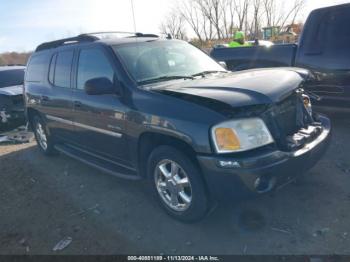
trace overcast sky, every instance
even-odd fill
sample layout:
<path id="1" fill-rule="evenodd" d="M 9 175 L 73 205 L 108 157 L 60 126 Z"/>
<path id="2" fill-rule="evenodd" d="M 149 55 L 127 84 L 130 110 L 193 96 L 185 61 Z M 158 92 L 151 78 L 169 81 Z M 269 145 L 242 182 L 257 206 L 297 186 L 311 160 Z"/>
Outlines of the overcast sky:
<path id="1" fill-rule="evenodd" d="M 53 40 L 86 32 L 115 30 L 124 31 L 134 31 L 134 26 L 132 15 L 131 0 L 20 0 L 0 0 L 0 52 L 11 51 L 27 51 L 32 50 L 41 42 Z M 136 28 L 138 32 L 158 33 L 159 29 L 159 25 L 169 11 L 177 0 L 134 0 L 136 23 Z M 310 11 L 316 8 L 346 2 L 350 2 L 350 0 L 306 0 L 306 7 L 301 19 L 305 19 Z"/>

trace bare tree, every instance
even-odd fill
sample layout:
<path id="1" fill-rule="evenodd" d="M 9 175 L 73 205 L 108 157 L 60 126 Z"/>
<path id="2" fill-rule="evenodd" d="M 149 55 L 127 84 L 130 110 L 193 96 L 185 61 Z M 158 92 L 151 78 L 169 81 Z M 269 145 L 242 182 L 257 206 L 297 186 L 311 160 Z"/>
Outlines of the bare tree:
<path id="1" fill-rule="evenodd" d="M 261 0 L 252 0 L 252 10 L 250 28 L 250 38 L 253 39 L 257 39 L 259 38 L 261 29 L 262 21 L 261 16 L 262 18 L 262 5 Z"/>
<path id="2" fill-rule="evenodd" d="M 182 16 L 193 31 L 200 42 L 204 41 L 202 33 L 203 33 L 203 25 L 202 23 L 203 17 L 201 17 L 201 12 L 197 6 L 197 2 L 193 1 L 182 1 L 177 7 L 178 11 L 179 11 L 181 16 Z"/>
<path id="3" fill-rule="evenodd" d="M 161 31 L 174 35 L 175 37 L 182 38 L 186 28 L 191 30 L 200 43 L 206 42 L 216 39 L 225 39 L 231 37 L 235 29 L 245 31 L 248 38 L 252 39 L 260 37 L 263 26 L 278 26 L 282 28 L 288 23 L 294 23 L 304 6 L 306 0 L 289 0 L 287 4 L 282 0 L 180 0 L 175 8 L 161 26 Z"/>
<path id="4" fill-rule="evenodd" d="M 185 20 L 183 16 L 173 9 L 172 11 L 162 23 L 160 26 L 160 30 L 162 34 L 169 34 L 174 38 L 183 40 L 187 40 L 186 30 L 185 25 Z"/>
<path id="5" fill-rule="evenodd" d="M 223 19 L 222 19 L 225 15 L 225 10 L 223 7 L 225 6 L 226 0 L 195 0 L 198 4 L 198 5 L 201 9 L 203 16 L 210 22 L 211 26 L 215 28 L 215 33 L 217 38 L 220 39 L 225 35 L 225 32 L 222 32 L 223 26 L 222 27 Z"/>
<path id="6" fill-rule="evenodd" d="M 297 0 L 289 1 L 288 5 L 291 5 L 291 8 L 288 10 L 285 9 L 285 5 L 284 1 L 270 0 L 261 0 L 263 1 L 264 9 L 266 16 L 266 20 L 267 26 L 278 26 L 281 28 L 283 28 L 289 20 L 292 23 L 294 23 L 296 18 L 305 5 L 305 0 Z"/>
<path id="7" fill-rule="evenodd" d="M 248 10 L 250 6 L 251 2 L 251 0 L 231 0 L 230 3 L 230 9 L 231 13 L 232 11 L 237 15 L 238 21 L 238 30 L 242 30 L 244 29 L 244 25 L 246 18 L 248 15 Z"/>
<path id="8" fill-rule="evenodd" d="M 285 15 L 285 18 L 282 23 L 282 28 L 289 20 L 290 24 L 294 24 L 297 17 L 305 6 L 305 0 L 294 0 L 293 5 L 289 12 Z"/>

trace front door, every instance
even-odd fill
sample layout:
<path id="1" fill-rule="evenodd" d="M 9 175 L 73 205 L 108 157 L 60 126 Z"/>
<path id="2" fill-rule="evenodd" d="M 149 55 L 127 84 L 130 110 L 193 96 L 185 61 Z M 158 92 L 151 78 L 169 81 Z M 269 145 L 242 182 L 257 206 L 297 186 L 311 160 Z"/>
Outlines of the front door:
<path id="1" fill-rule="evenodd" d="M 116 79 L 116 71 L 103 48 L 93 48 L 80 49 L 77 65 L 76 76 L 76 88 L 73 93 L 73 105 L 74 123 L 76 131 L 76 143 L 82 148 L 104 157 L 110 158 L 122 164 L 129 165 L 129 159 L 126 153 L 125 121 L 124 120 L 126 108 L 122 102 L 122 100 L 116 89 L 116 94 L 96 95 L 89 95 L 85 93 L 84 88 L 86 81 L 94 78 L 105 77 L 115 83 Z"/>

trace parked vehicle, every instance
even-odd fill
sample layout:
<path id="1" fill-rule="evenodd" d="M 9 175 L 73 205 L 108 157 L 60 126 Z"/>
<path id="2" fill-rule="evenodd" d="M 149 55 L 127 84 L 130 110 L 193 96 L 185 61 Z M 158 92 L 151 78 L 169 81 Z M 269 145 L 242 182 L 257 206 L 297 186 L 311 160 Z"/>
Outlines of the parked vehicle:
<path id="1" fill-rule="evenodd" d="M 23 90 L 24 74 L 25 66 L 0 66 L 0 130 L 6 129 L 11 126 L 14 127 L 21 125 L 25 123 L 24 111 L 23 94 Z"/>
<path id="2" fill-rule="evenodd" d="M 275 67 L 283 67 L 294 66 L 309 69 L 315 77 L 304 88 L 322 97 L 321 101 L 314 100 L 315 105 L 341 109 L 348 111 L 350 108 L 350 47 L 349 43 L 350 39 L 350 4 L 345 4 L 314 10 L 308 17 L 298 44 L 274 45 L 267 48 L 263 47 L 241 48 L 230 49 L 228 48 L 214 48 L 210 54 L 215 60 L 226 62 L 228 69 L 234 71 L 254 68 Z"/>
<path id="3" fill-rule="evenodd" d="M 273 45 L 274 45 L 274 43 L 270 41 L 262 40 L 257 40 L 253 41 L 252 40 L 248 41 L 245 41 L 251 45 L 248 47 L 254 46 L 258 46 L 269 47 Z M 214 47 L 214 49 L 223 48 L 230 48 L 229 45 L 230 44 L 216 44 Z M 219 62 L 223 62 L 225 61 L 221 61 Z"/>
<path id="4" fill-rule="evenodd" d="M 155 195 L 168 213 L 180 220 L 193 221 L 202 218 L 208 211 L 214 200 L 227 199 L 233 200 L 238 191 L 258 193 L 264 193 L 308 170 L 321 158 L 329 143 L 331 126 L 328 118 L 312 111 L 309 98 L 302 88 L 308 76 L 307 70 L 278 69 L 255 70 L 237 73 L 228 72 L 202 51 L 183 41 L 159 38 L 153 35 L 138 34 L 125 38 L 99 39 L 96 35 L 86 34 L 75 37 L 42 44 L 31 57 L 27 69 L 25 80 L 26 115 L 34 132 L 40 149 L 46 156 L 58 151 L 115 176 L 136 180 L 147 178 Z"/>

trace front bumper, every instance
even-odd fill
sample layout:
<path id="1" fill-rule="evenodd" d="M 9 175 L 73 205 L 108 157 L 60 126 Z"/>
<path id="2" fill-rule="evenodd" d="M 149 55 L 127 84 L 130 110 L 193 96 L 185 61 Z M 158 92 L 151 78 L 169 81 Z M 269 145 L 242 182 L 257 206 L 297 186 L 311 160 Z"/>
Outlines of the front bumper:
<path id="1" fill-rule="evenodd" d="M 224 156 L 217 155 L 213 156 L 197 156 L 198 161 L 205 178 L 206 183 L 211 194 L 214 198 L 225 199 L 229 199 L 247 192 L 260 192 L 257 188 L 257 181 L 273 181 L 274 187 L 287 182 L 289 180 L 311 169 L 321 158 L 327 149 L 331 138 L 331 124 L 329 119 L 324 116 L 320 116 L 320 122 L 322 123 L 323 131 L 317 138 L 300 149 L 292 152 L 286 152 L 273 149 L 268 149 L 261 152 L 253 153 L 251 155 L 242 157 Z M 239 164 L 239 167 L 231 168 L 224 168 L 219 165 L 219 161 L 231 161 Z"/>

